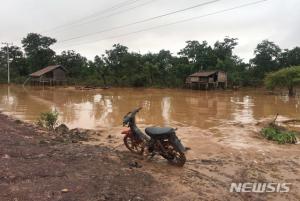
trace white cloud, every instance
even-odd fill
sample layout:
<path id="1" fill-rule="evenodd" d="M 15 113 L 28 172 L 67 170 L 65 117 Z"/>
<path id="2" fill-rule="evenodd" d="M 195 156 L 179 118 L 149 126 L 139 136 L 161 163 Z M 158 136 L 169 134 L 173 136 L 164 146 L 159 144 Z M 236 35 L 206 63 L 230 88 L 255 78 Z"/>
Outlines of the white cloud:
<path id="1" fill-rule="evenodd" d="M 221 40 L 226 36 L 239 38 L 239 46 L 236 48 L 235 53 L 246 60 L 252 57 L 255 46 L 261 41 L 265 39 L 271 40 L 278 44 L 283 48 L 291 48 L 300 45 L 299 31 L 300 17 L 300 0 L 294 0 L 283 1 L 279 0 L 270 0 L 260 4 L 223 13 L 180 24 L 147 31 L 124 37 L 110 39 L 99 41 L 101 39 L 171 22 L 191 17 L 209 13 L 254 1 L 256 0 L 224 0 L 217 3 L 198 8 L 150 22 L 145 23 L 72 41 L 68 43 L 58 43 L 54 48 L 59 54 L 62 49 L 73 49 L 90 58 L 93 58 L 97 54 L 103 53 L 105 49 L 109 49 L 115 43 L 120 43 L 129 47 L 131 51 L 140 51 L 143 53 L 151 51 L 157 52 L 161 49 L 168 49 L 175 53 L 185 46 L 185 40 L 207 40 L 211 45 L 217 40 Z M 0 41 L 9 41 L 19 45 L 22 38 L 29 32 L 40 32 L 68 23 L 73 22 L 77 20 L 110 7 L 126 0 L 113 0 L 109 1 L 89 0 L 82 1 L 66 0 L 47 0 L 42 1 L 38 0 L 11 0 L 2 2 L 2 10 L 0 14 L 0 22 L 1 26 Z M 47 34 L 61 40 L 133 22 L 139 20 L 195 5 L 210 0 L 191 0 L 187 1 L 179 0 L 156 0 L 151 3 L 124 13 L 69 29 L 62 32 L 57 31 Z M 67 47 L 68 44 L 76 44 L 94 41 L 91 43 Z M 139 3 L 149 2 L 149 0 L 138 0 Z"/>

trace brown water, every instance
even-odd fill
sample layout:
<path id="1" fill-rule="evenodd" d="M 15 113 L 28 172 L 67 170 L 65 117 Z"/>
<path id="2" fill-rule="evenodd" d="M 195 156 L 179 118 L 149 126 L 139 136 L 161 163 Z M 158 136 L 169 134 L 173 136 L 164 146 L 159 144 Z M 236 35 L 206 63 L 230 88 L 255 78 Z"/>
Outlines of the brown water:
<path id="1" fill-rule="evenodd" d="M 120 126 L 122 122 L 122 117 L 130 110 L 143 104 L 144 108 L 138 115 L 138 122 L 142 125 L 169 125 L 175 127 L 194 127 L 202 129 L 207 129 L 225 122 L 250 123 L 265 117 L 273 116 L 277 113 L 290 118 L 299 117 L 300 105 L 299 99 L 282 96 L 269 95 L 263 90 L 218 91 L 204 91 L 182 90 L 160 89 L 146 89 L 116 88 L 105 90 L 83 91 L 61 88 L 42 88 L 15 86 L 6 86 L 0 86 L 0 109 L 4 112 L 15 116 L 21 119 L 33 122 L 37 119 L 40 113 L 54 109 L 60 113 L 60 121 L 65 123 L 70 127 L 93 128 L 110 128 Z"/>

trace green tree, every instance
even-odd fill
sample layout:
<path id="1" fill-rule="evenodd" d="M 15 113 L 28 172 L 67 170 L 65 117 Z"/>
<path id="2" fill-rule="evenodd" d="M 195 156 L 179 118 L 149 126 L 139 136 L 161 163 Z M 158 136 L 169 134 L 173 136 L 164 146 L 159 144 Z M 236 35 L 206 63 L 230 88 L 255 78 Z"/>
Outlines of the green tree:
<path id="1" fill-rule="evenodd" d="M 279 59 L 280 63 L 280 66 L 295 66 L 300 65 L 300 47 L 296 47 L 291 50 L 285 49 L 284 52 L 282 52 Z"/>
<path id="2" fill-rule="evenodd" d="M 156 79 L 159 75 L 159 70 L 158 66 L 148 61 L 144 63 L 144 71 L 147 76 L 147 83 L 148 83 L 152 86 L 154 86 L 156 83 Z"/>
<path id="3" fill-rule="evenodd" d="M 217 58 L 221 60 L 225 60 L 227 58 L 231 58 L 233 56 L 233 52 L 234 48 L 238 45 L 237 38 L 235 38 L 225 37 L 223 41 L 222 42 L 218 41 L 214 44 L 214 51 Z"/>
<path id="4" fill-rule="evenodd" d="M 53 64 L 53 60 L 55 55 L 55 53 L 51 48 L 50 50 L 50 46 L 56 43 L 56 39 L 40 35 L 40 34 L 33 33 L 29 33 L 26 37 L 21 40 L 23 41 L 21 41 L 27 57 L 27 63 L 29 66 L 31 71 L 35 71 L 51 64 Z"/>
<path id="5" fill-rule="evenodd" d="M 124 56 L 128 54 L 128 47 L 118 44 L 114 44 L 113 47 L 114 48 L 110 50 L 106 50 L 106 55 L 104 58 L 104 60 L 106 64 L 109 68 L 113 75 L 114 83 L 117 85 L 119 85 L 120 80 L 122 76 L 121 69 L 122 71 L 122 60 Z"/>
<path id="6" fill-rule="evenodd" d="M 1 48 L 0 53 L 0 83 L 4 83 L 7 82 L 6 75 L 7 77 L 7 62 L 6 51 L 5 53 L 4 48 Z"/>
<path id="7" fill-rule="evenodd" d="M 214 52 L 211 46 L 208 45 L 207 41 L 202 41 L 204 42 L 200 43 L 197 41 L 189 41 L 185 42 L 187 43 L 186 47 L 181 50 L 178 54 L 184 57 L 188 58 L 191 64 L 192 64 L 196 67 L 196 71 L 209 69 L 208 68 L 216 65 L 217 61 L 217 57 Z"/>
<path id="8" fill-rule="evenodd" d="M 284 87 L 288 89 L 288 92 L 289 96 L 294 96 L 295 92 L 294 93 L 294 88 L 295 86 L 300 84 L 300 66 L 296 66 L 298 67 L 291 67 L 282 69 L 276 72 L 271 73 L 266 76 L 265 81 L 266 88 L 273 89 L 277 87 Z"/>
<path id="9" fill-rule="evenodd" d="M 109 71 L 108 67 L 105 63 L 103 59 L 103 57 L 102 59 L 99 55 L 95 56 L 94 61 L 92 67 L 93 68 L 94 68 L 97 74 L 99 74 L 102 80 L 104 85 L 107 86 L 107 78 L 109 75 Z"/>
<path id="10" fill-rule="evenodd" d="M 214 49 L 213 49 L 215 56 L 216 54 L 217 61 L 216 65 L 212 66 L 211 70 L 220 70 L 224 71 L 228 73 L 229 82 L 233 85 L 241 85 L 241 82 L 240 77 L 241 77 L 238 66 L 241 62 L 241 61 L 237 56 L 233 55 L 233 51 L 236 46 L 238 45 L 237 38 L 233 38 L 225 37 L 223 41 L 217 41 L 214 45 Z"/>
<path id="11" fill-rule="evenodd" d="M 260 43 L 257 46 L 254 52 L 255 53 L 255 57 L 254 58 L 250 60 L 251 64 L 254 65 L 254 70 L 256 75 L 259 79 L 263 79 L 266 73 L 268 73 L 279 69 L 280 65 L 279 62 L 279 58 L 281 51 L 280 47 L 273 42 L 267 41 L 269 40 L 265 40 Z"/>
<path id="12" fill-rule="evenodd" d="M 131 52 L 132 53 L 125 54 L 122 59 L 122 69 L 121 71 L 123 75 L 121 80 L 125 86 L 137 86 L 135 87 L 146 86 L 147 84 L 147 80 L 146 75 L 143 68 L 144 67 L 141 63 L 141 55 L 137 53 Z"/>
<path id="13" fill-rule="evenodd" d="M 16 75 L 23 76 L 28 76 L 29 71 L 26 65 L 26 60 L 22 51 L 20 47 L 16 46 L 13 46 L 9 47 L 9 54 L 11 62 L 11 67 L 12 73 L 13 71 Z"/>
<path id="14" fill-rule="evenodd" d="M 10 69 L 11 81 L 16 82 L 22 82 L 23 79 L 20 80 L 20 78 L 25 78 L 23 77 L 28 76 L 29 70 L 27 67 L 27 65 L 26 60 L 22 51 L 20 47 L 16 46 L 10 46 L 9 48 L 8 46 L 8 50 L 10 58 Z M 0 50 L 0 74 L 3 74 L 3 78 L 4 76 L 6 79 L 7 72 L 7 47 L 2 47 Z"/>
<path id="15" fill-rule="evenodd" d="M 159 85 L 164 85 L 164 86 L 168 85 L 168 75 L 170 70 L 173 66 L 173 57 L 171 52 L 163 49 L 162 51 L 161 49 L 157 55 L 155 63 L 158 67 L 159 71 L 159 76 L 157 81 Z"/>
<path id="16" fill-rule="evenodd" d="M 80 54 L 72 50 L 67 50 L 69 51 L 64 51 L 60 54 L 62 55 L 57 55 L 55 58 L 55 63 L 64 66 L 68 71 L 68 73 L 71 77 L 76 78 L 83 78 L 88 75 L 87 74 L 88 68 L 87 70 L 88 65 L 87 58 L 84 57 Z"/>

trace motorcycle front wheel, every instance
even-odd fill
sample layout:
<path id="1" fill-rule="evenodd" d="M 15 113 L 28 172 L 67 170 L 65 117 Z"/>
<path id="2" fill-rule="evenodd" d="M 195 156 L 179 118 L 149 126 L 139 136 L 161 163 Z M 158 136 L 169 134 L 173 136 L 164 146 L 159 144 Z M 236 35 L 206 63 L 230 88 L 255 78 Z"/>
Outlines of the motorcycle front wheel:
<path id="1" fill-rule="evenodd" d="M 131 151 L 133 153 L 141 155 L 143 154 L 144 150 L 143 142 L 141 141 L 136 141 L 133 137 L 127 136 L 125 136 L 123 140 L 125 145 L 127 149 Z"/>

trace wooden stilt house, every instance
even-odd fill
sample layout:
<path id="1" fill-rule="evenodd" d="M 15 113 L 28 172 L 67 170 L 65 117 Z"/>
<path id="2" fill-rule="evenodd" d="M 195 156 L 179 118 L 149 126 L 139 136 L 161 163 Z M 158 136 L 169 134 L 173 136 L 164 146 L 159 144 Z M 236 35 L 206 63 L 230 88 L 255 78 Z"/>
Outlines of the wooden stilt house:
<path id="1" fill-rule="evenodd" d="M 207 89 L 211 88 L 215 89 L 220 87 L 225 88 L 227 88 L 227 75 L 225 72 L 221 71 L 199 71 L 201 72 L 197 72 L 187 77 L 186 82 L 187 87 L 192 88 L 203 89 Z"/>
<path id="2" fill-rule="evenodd" d="M 30 83 L 36 85 L 51 85 L 49 86 L 57 85 L 61 85 L 66 83 L 67 81 L 67 71 L 63 66 L 59 65 L 52 65 L 54 66 L 49 66 L 42 69 L 38 71 L 31 74 L 28 80 L 29 81 L 30 79 Z"/>

